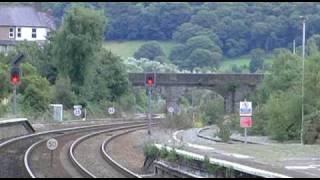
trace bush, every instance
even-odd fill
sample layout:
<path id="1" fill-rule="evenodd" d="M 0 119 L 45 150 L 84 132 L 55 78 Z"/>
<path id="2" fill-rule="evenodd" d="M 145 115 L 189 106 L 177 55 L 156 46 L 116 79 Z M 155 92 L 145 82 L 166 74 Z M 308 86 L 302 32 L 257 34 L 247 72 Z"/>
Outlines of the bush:
<path id="1" fill-rule="evenodd" d="M 218 125 L 220 130 L 219 131 L 218 135 L 224 142 L 228 142 L 230 138 L 231 135 L 230 128 L 226 125 L 222 123 L 219 123 Z"/>
<path id="2" fill-rule="evenodd" d="M 210 162 L 210 158 L 206 155 L 205 154 L 203 164 L 205 168 L 206 168 L 209 173 L 213 173 L 217 171 L 220 166 L 215 165 L 211 163 Z"/>
<path id="3" fill-rule="evenodd" d="M 168 154 L 166 158 L 169 162 L 176 162 L 177 160 L 177 154 L 175 148 L 173 148 Z"/>
<path id="4" fill-rule="evenodd" d="M 191 128 L 193 127 L 192 114 L 190 112 L 186 112 L 182 111 L 184 112 L 180 112 L 180 114 L 176 114 L 172 116 L 170 115 L 168 115 L 168 118 L 164 121 L 162 125 L 166 128 L 179 129 L 184 129 Z"/>
<path id="5" fill-rule="evenodd" d="M 73 104 L 74 104 L 76 99 L 76 95 L 73 93 L 71 85 L 71 80 L 68 78 L 66 78 L 59 76 L 54 87 L 54 103 L 61 104 L 67 109 L 68 109 L 72 108 Z"/>
<path id="6" fill-rule="evenodd" d="M 0 102 L 0 117 L 4 116 L 8 111 L 8 106 L 4 105 L 3 106 Z"/>
<path id="7" fill-rule="evenodd" d="M 169 153 L 166 147 L 167 146 L 165 146 L 161 148 L 160 153 L 160 158 L 165 159 L 168 155 Z"/>
<path id="8" fill-rule="evenodd" d="M 145 157 L 149 157 L 154 158 L 158 157 L 160 155 L 160 151 L 159 150 L 155 145 L 151 144 L 146 144 L 148 145 L 145 145 L 143 149 Z"/>

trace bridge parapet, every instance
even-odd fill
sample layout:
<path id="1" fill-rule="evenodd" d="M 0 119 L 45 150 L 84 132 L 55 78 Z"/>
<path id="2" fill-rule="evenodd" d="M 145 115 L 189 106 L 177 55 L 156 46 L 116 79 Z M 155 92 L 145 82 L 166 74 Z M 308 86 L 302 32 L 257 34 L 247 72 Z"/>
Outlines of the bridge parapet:
<path id="1" fill-rule="evenodd" d="M 233 82 L 247 85 L 252 86 L 259 84 L 262 80 L 265 74 L 208 74 L 174 73 L 156 73 L 156 86 L 182 86 L 203 87 L 207 87 L 218 86 Z M 133 86 L 145 86 L 145 77 L 144 73 L 129 73 L 129 79 Z"/>

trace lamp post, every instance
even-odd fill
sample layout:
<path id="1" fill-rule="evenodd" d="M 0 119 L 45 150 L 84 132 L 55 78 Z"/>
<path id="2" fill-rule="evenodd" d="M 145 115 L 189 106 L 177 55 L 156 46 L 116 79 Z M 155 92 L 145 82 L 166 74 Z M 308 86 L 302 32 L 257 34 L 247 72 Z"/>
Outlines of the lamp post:
<path id="1" fill-rule="evenodd" d="M 304 69 L 305 53 L 305 27 L 306 17 L 302 16 L 299 17 L 302 19 L 303 25 L 303 30 L 302 47 L 302 83 L 301 87 L 302 91 L 302 104 L 301 111 L 302 109 L 301 116 L 301 133 L 300 137 L 302 146 L 304 143 L 303 139 L 304 129 Z"/>

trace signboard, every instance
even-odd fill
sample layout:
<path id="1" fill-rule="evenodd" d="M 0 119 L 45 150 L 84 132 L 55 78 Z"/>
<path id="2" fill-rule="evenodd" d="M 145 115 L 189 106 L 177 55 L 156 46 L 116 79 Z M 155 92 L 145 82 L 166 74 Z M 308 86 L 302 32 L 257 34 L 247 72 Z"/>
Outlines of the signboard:
<path id="1" fill-rule="evenodd" d="M 244 101 L 242 102 L 240 102 L 240 109 L 239 113 L 240 111 L 240 116 L 252 116 L 252 102 Z"/>
<path id="2" fill-rule="evenodd" d="M 249 115 L 249 117 L 240 117 L 240 127 L 244 128 L 248 128 L 252 127 L 252 119 Z"/>
<path id="3" fill-rule="evenodd" d="M 53 119 L 56 121 L 63 121 L 63 105 L 61 104 L 50 104 L 51 108 L 52 106 L 52 111 Z"/>
<path id="4" fill-rule="evenodd" d="M 49 139 L 47 142 L 47 148 L 52 151 L 56 149 L 58 146 L 58 141 L 56 139 L 52 138 L 53 139 Z"/>
<path id="5" fill-rule="evenodd" d="M 173 113 L 174 112 L 174 108 L 170 106 L 168 109 L 169 114 L 170 113 Z"/>
<path id="6" fill-rule="evenodd" d="M 75 105 L 74 108 L 74 115 L 78 117 L 81 116 L 82 112 L 81 110 L 82 106 L 80 105 Z"/>
<path id="7" fill-rule="evenodd" d="M 110 114 L 114 114 L 115 112 L 115 108 L 113 107 L 109 107 L 108 110 L 109 115 Z"/>

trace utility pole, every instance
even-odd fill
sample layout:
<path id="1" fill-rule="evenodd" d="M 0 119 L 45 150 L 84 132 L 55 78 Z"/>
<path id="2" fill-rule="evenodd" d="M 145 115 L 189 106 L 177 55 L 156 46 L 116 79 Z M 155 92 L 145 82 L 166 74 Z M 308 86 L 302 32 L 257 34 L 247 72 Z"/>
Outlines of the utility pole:
<path id="1" fill-rule="evenodd" d="M 295 54 L 295 40 L 293 40 L 293 54 Z"/>
<path id="2" fill-rule="evenodd" d="M 194 107 L 194 89 L 192 89 L 192 116 L 193 124 L 195 122 L 195 118 Z"/>
<path id="3" fill-rule="evenodd" d="M 306 17 L 302 16 L 299 17 L 302 19 L 303 23 L 303 30 L 302 47 L 302 88 L 301 86 L 302 92 L 302 106 L 301 110 L 302 108 L 301 117 L 302 117 L 301 120 L 301 135 L 300 133 L 301 144 L 304 145 L 303 137 L 304 133 L 304 69 L 305 53 L 305 30 L 306 26 L 305 28 Z"/>

